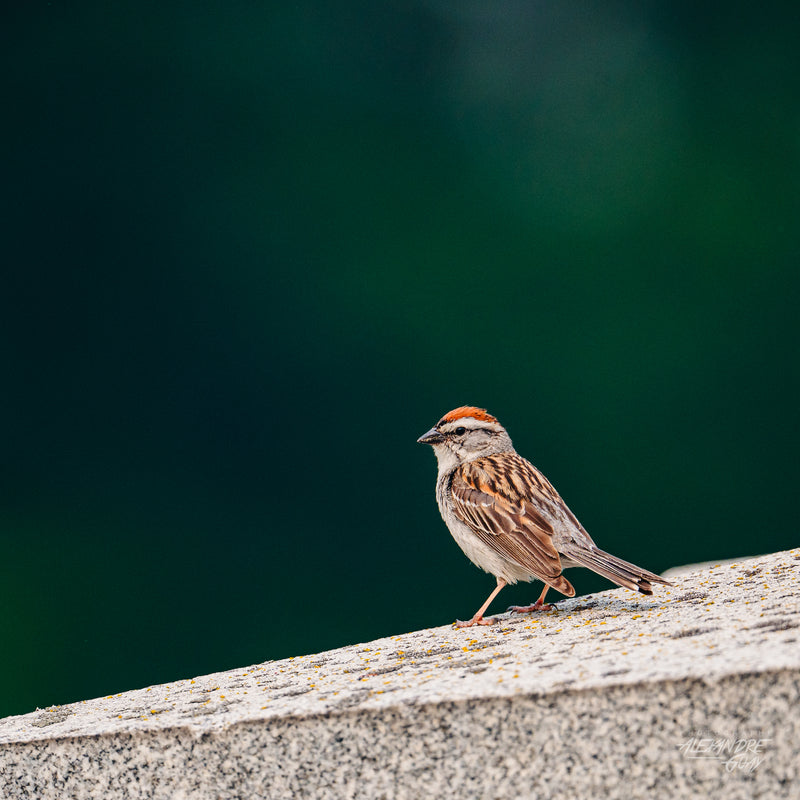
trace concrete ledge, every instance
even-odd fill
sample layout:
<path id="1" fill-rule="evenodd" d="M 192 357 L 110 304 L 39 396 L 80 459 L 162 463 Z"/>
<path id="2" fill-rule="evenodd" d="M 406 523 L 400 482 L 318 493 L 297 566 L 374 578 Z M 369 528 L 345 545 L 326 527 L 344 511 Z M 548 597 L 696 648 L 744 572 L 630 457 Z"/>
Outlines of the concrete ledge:
<path id="1" fill-rule="evenodd" d="M 619 589 L 560 602 L 556 611 L 519 617 L 506 616 L 493 628 L 458 630 L 448 625 L 314 655 L 267 663 L 0 720 L 0 796 L 4 798 L 186 798 L 393 797 L 576 797 L 633 798 L 659 796 L 796 797 L 800 783 L 797 749 L 800 738 L 800 607 L 797 584 L 800 549 L 678 575 L 676 586 L 648 599 Z"/>

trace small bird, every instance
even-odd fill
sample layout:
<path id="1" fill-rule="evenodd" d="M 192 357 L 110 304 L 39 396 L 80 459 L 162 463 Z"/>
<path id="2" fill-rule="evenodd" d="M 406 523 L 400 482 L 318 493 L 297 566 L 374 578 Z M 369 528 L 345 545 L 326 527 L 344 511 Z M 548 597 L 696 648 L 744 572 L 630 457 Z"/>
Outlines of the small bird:
<path id="1" fill-rule="evenodd" d="M 456 542 L 473 563 L 496 577 L 497 586 L 471 620 L 455 622 L 458 627 L 493 624 L 497 619 L 483 616 L 492 601 L 505 585 L 535 579 L 544 582 L 544 589 L 536 602 L 528 606 L 512 606 L 507 610 L 518 613 L 552 609 L 543 601 L 550 587 L 572 598 L 576 591 L 561 571 L 569 567 L 586 567 L 619 585 L 647 595 L 652 594 L 652 583 L 671 584 L 659 576 L 599 549 L 552 485 L 540 471 L 516 452 L 508 434 L 495 417 L 482 408 L 463 406 L 451 411 L 416 441 L 432 445 L 438 462 L 436 496 L 441 515 Z"/>

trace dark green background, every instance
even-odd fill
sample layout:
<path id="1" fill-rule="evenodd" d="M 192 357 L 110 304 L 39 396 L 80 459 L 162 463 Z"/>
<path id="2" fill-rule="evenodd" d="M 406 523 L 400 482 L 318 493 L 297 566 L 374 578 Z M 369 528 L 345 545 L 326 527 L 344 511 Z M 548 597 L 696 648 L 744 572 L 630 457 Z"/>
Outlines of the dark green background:
<path id="1" fill-rule="evenodd" d="M 21 3 L 3 12 L 2 349 L 0 714 L 9 714 L 441 624 L 473 613 L 495 582 L 471 566 L 449 537 L 434 505 L 434 455 L 414 440 L 451 407 L 484 405 L 507 426 L 519 450 L 545 471 L 601 546 L 656 571 L 687 562 L 755 554 L 795 546 L 798 467 L 798 316 L 800 186 L 800 62 L 796 4 L 595 3 L 365 2 L 349 3 Z M 584 570 L 570 576 L 580 594 L 610 586 Z M 506 589 L 496 607 L 534 599 L 540 587 Z"/>

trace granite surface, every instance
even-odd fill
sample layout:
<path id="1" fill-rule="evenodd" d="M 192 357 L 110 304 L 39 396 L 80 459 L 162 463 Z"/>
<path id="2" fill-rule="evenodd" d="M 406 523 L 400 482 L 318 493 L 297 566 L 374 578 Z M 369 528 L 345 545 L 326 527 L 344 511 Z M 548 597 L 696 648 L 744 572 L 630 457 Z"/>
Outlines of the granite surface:
<path id="1" fill-rule="evenodd" d="M 659 587 L 651 598 L 620 589 L 561 601 L 553 612 L 503 616 L 497 626 L 461 630 L 448 626 L 395 636 L 314 655 L 281 660 L 42 710 L 0 721 L 0 798 L 259 798 L 584 797 L 798 797 L 800 793 L 800 604 L 797 584 L 799 549 L 675 574 L 675 587 Z"/>

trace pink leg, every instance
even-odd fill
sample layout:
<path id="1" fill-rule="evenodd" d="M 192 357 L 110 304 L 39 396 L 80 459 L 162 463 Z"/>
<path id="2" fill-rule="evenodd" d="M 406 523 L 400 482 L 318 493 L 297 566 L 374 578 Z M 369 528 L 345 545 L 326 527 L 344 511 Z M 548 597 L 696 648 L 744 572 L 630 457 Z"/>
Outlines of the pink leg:
<path id="1" fill-rule="evenodd" d="M 512 606 L 507 609 L 508 612 L 517 613 L 524 613 L 542 610 L 542 611 L 553 610 L 553 605 L 544 603 L 544 599 L 550 587 L 546 583 L 542 592 L 542 593 L 536 602 L 527 606 Z"/>
<path id="2" fill-rule="evenodd" d="M 506 584 L 506 581 L 497 577 L 497 585 L 486 601 L 476 613 L 471 620 L 467 621 L 456 620 L 455 625 L 459 628 L 464 628 L 476 625 L 487 625 L 494 624 L 497 620 L 492 617 L 484 619 L 483 615 L 492 601 Z"/>

